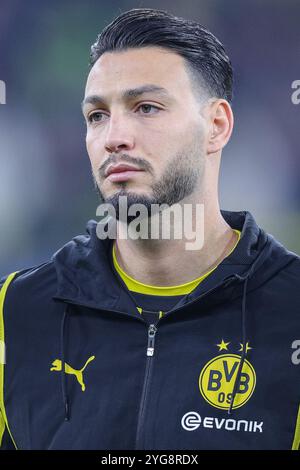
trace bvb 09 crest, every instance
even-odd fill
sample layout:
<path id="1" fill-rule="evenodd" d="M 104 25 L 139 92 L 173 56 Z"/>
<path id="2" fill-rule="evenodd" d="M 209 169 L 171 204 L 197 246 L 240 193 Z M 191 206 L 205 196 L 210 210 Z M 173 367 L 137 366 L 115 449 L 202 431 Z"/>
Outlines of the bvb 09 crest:
<path id="1" fill-rule="evenodd" d="M 241 357 L 237 354 L 223 353 L 210 360 L 202 369 L 199 378 L 199 389 L 204 399 L 211 405 L 220 409 L 228 409 L 231 401 L 235 381 Z M 249 361 L 245 359 L 241 373 L 236 395 L 234 401 L 233 408 L 237 408 L 243 406 L 250 398 L 255 388 L 256 382 L 256 376 L 254 368 Z M 219 345 L 219 351 L 226 350 L 229 343 L 223 341 Z M 251 349 L 247 342 L 246 348 L 246 352 Z"/>

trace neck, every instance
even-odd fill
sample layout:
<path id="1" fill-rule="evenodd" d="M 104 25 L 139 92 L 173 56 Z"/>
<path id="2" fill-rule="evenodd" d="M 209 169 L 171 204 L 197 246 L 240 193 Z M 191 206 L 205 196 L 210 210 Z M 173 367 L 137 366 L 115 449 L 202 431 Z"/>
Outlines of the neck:
<path id="1" fill-rule="evenodd" d="M 120 236 L 124 229 L 118 221 L 118 237 L 115 244 L 116 258 L 121 268 L 130 276 L 136 280 L 145 284 L 164 287 L 183 284 L 191 281 L 203 275 L 217 265 L 231 252 L 237 241 L 238 235 L 225 221 L 217 207 L 215 211 L 205 209 L 202 220 L 203 236 L 201 247 L 195 250 L 186 249 L 186 244 L 189 240 L 185 238 L 179 239 L 124 239 Z"/>

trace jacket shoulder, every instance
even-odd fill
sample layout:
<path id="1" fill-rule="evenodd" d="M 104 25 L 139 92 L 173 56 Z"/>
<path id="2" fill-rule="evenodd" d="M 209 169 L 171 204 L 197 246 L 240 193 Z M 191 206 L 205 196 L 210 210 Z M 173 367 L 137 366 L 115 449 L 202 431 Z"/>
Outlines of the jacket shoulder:
<path id="1" fill-rule="evenodd" d="M 41 283 L 45 282 L 47 285 L 51 284 L 51 280 L 56 279 L 56 272 L 53 261 L 51 260 L 34 266 L 15 271 L 15 274 L 9 285 L 17 289 L 38 289 L 41 287 Z M 8 277 L 14 273 L 8 273 L 0 278 L 0 292 Z"/>
<path id="2" fill-rule="evenodd" d="M 300 285 L 300 256 L 294 253 L 291 253 L 294 255 L 291 261 L 286 267 L 284 270 L 284 272 L 288 274 L 296 280 L 297 280 Z"/>

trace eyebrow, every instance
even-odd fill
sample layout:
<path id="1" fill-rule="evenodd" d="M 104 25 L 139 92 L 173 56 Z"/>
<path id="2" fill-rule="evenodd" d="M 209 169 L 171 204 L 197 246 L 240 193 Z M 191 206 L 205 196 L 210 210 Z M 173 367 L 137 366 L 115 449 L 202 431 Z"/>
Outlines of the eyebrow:
<path id="1" fill-rule="evenodd" d="M 133 98 L 135 98 L 144 94 L 151 93 L 155 93 L 160 95 L 166 98 L 171 98 L 171 96 L 165 88 L 156 85 L 148 84 L 150 85 L 145 85 L 135 88 L 124 90 L 121 94 L 121 99 L 127 101 Z M 90 95 L 83 100 L 81 104 L 82 109 L 86 104 L 91 104 L 95 105 L 101 103 L 105 103 L 106 100 L 105 97 L 98 95 Z"/>

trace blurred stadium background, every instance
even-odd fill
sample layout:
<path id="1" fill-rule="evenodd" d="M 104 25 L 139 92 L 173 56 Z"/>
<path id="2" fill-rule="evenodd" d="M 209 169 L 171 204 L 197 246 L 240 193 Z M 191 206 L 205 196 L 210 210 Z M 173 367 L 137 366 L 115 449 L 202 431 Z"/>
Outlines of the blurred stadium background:
<path id="1" fill-rule="evenodd" d="M 249 210 L 263 227 L 293 251 L 300 253 L 300 161 L 299 157 L 300 105 L 294 105 L 291 100 L 291 83 L 300 78 L 300 2 L 289 0 L 184 0 L 143 1 L 117 0 L 42 0 L 0 0 L 0 79 L 6 82 L 6 105 L 0 105 L 0 152 L 1 166 L 0 207 L 1 224 L 0 235 L 0 275 L 47 261 L 53 252 L 77 234 L 84 233 L 87 220 L 96 219 L 97 195 L 93 188 L 90 166 L 85 147 L 85 126 L 80 108 L 88 70 L 89 49 L 101 29 L 120 13 L 131 8 L 148 7 L 165 9 L 176 15 L 197 20 L 212 31 L 224 43 L 235 69 L 235 95 L 233 106 L 235 117 L 235 129 L 231 140 L 223 153 L 220 181 L 220 194 L 221 208 L 231 210 Z"/>

